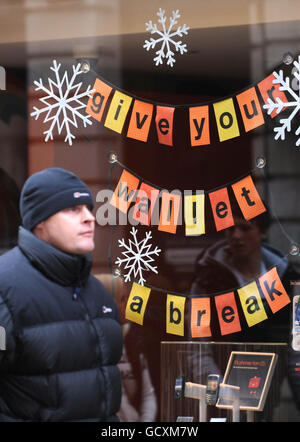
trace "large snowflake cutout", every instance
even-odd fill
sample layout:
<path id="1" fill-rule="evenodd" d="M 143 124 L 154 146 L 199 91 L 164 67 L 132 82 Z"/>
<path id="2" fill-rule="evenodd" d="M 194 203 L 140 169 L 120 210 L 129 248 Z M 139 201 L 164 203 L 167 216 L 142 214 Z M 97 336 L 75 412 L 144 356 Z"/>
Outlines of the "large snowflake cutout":
<path id="1" fill-rule="evenodd" d="M 137 230 L 133 226 L 130 233 L 134 240 L 129 239 L 128 244 L 127 245 L 124 239 L 118 241 L 119 243 L 119 247 L 126 249 L 122 252 L 123 258 L 118 257 L 115 262 L 119 267 L 124 264 L 124 269 L 128 269 L 128 271 L 124 276 L 125 282 L 131 281 L 132 276 L 139 279 L 139 284 L 144 285 L 145 281 L 146 281 L 143 275 L 143 271 L 152 271 L 157 274 L 157 267 L 151 264 L 154 260 L 153 255 L 158 256 L 161 251 L 157 246 L 152 250 L 152 245 L 147 242 L 152 238 L 152 232 L 147 232 L 145 238 L 140 241 L 137 238 Z"/>
<path id="2" fill-rule="evenodd" d="M 43 123 L 51 122 L 49 129 L 44 132 L 46 143 L 49 139 L 53 140 L 53 132 L 56 127 L 59 134 L 65 129 L 66 133 L 65 141 L 72 145 L 72 140 L 76 138 L 72 131 L 72 126 L 77 128 L 77 119 L 82 121 L 84 128 L 93 123 L 90 120 L 90 115 L 83 114 L 79 111 L 87 106 L 80 100 L 86 97 L 90 97 L 93 91 L 89 85 L 85 91 L 80 92 L 82 82 L 76 82 L 78 75 L 84 72 L 81 68 L 81 64 L 73 65 L 73 73 L 69 81 L 67 70 L 61 77 L 60 71 L 61 65 L 54 60 L 53 65 L 49 67 L 55 73 L 55 81 L 48 77 L 48 86 L 44 85 L 42 79 L 33 82 L 36 86 L 35 90 L 44 92 L 45 96 L 39 99 L 45 106 L 41 108 L 33 107 L 34 111 L 30 115 L 38 119 L 42 114 L 46 114 Z"/>
<path id="3" fill-rule="evenodd" d="M 280 70 L 279 73 L 273 72 L 274 78 L 273 83 L 281 85 L 278 90 L 288 92 L 292 99 L 291 101 L 284 102 L 278 96 L 274 102 L 271 98 L 268 98 L 268 104 L 265 104 L 263 107 L 268 110 L 268 114 L 270 114 L 275 110 L 278 115 L 282 110 L 286 110 L 289 108 L 293 108 L 288 117 L 280 119 L 279 123 L 282 125 L 274 128 L 274 133 L 276 131 L 275 140 L 282 139 L 280 140 L 285 140 L 286 133 L 291 131 L 291 124 L 293 120 L 297 113 L 299 118 L 300 104 L 300 89 L 298 86 L 298 95 L 294 90 L 290 81 L 289 76 L 284 79 L 282 70 Z M 294 77 L 293 81 L 299 82 L 300 78 L 300 55 L 297 62 L 296 59 L 293 63 L 295 67 L 292 72 Z M 295 135 L 300 135 L 300 124 L 295 132 Z M 300 146 L 300 136 L 296 142 L 296 146 Z"/>
<path id="4" fill-rule="evenodd" d="M 144 48 L 148 51 L 155 48 L 160 43 L 162 43 L 160 49 L 156 51 L 156 56 L 154 59 L 156 66 L 163 63 L 163 59 L 167 58 L 167 65 L 173 66 L 176 61 L 174 57 L 174 52 L 170 49 L 173 45 L 175 50 L 180 52 L 181 55 L 187 52 L 186 44 L 183 44 L 182 41 L 175 41 L 173 37 L 187 35 L 189 27 L 184 24 L 182 27 L 178 27 L 174 31 L 174 26 L 178 23 L 177 19 L 180 17 L 179 10 L 172 11 L 172 17 L 169 18 L 169 25 L 166 24 L 167 19 L 165 15 L 165 11 L 160 8 L 157 14 L 159 18 L 158 22 L 161 24 L 162 30 L 159 30 L 157 24 L 153 24 L 151 20 L 146 23 L 146 30 L 151 32 L 151 34 L 157 34 L 157 39 L 151 38 L 149 40 L 145 40 Z"/>

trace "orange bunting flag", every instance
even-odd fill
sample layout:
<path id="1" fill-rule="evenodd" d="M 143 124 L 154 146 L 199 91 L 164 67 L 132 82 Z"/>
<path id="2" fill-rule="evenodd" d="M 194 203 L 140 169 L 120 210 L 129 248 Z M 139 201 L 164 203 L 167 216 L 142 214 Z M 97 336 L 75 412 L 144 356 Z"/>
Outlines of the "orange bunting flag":
<path id="1" fill-rule="evenodd" d="M 137 192 L 136 202 L 133 211 L 133 218 L 138 221 L 142 224 L 146 225 L 150 225 L 152 213 L 159 194 L 159 190 L 143 182 Z"/>
<path id="2" fill-rule="evenodd" d="M 174 112 L 175 108 L 166 106 L 156 106 L 156 115 L 155 119 L 159 143 L 171 146 L 173 146 L 173 120 Z"/>
<path id="3" fill-rule="evenodd" d="M 115 207 L 123 213 L 127 213 L 129 207 L 133 200 L 135 200 L 139 183 L 139 179 L 124 169 L 121 176 L 118 184 L 109 203 Z"/>
<path id="4" fill-rule="evenodd" d="M 100 122 L 106 105 L 108 99 L 112 89 L 111 87 L 99 79 L 97 78 L 92 89 L 95 89 L 88 101 L 86 109 L 86 112 L 90 115 L 95 119 Z"/>
<path id="5" fill-rule="evenodd" d="M 196 338 L 197 337 L 206 337 L 211 336 L 211 330 L 210 325 L 211 319 L 211 315 L 210 298 L 191 298 L 191 336 Z"/>
<path id="6" fill-rule="evenodd" d="M 275 78 L 273 73 L 266 78 L 259 83 L 258 82 L 258 87 L 265 103 L 265 104 L 269 104 L 267 99 L 271 99 L 274 102 L 276 102 L 276 98 L 278 98 L 283 102 L 288 102 L 288 100 L 286 96 L 283 91 L 280 90 L 280 84 L 276 83 L 275 85 L 273 82 Z M 276 108 L 270 115 L 273 119 L 277 114 Z"/>
<path id="7" fill-rule="evenodd" d="M 222 188 L 222 189 L 215 191 L 209 193 L 209 196 L 213 214 L 216 227 L 217 231 L 219 231 L 230 227 L 234 224 L 228 192 L 227 188 Z"/>
<path id="8" fill-rule="evenodd" d="M 259 282 L 263 293 L 271 309 L 272 313 L 275 313 L 290 303 L 290 299 L 280 279 L 276 268 L 274 267 L 269 271 L 259 278 Z"/>
<path id="9" fill-rule="evenodd" d="M 253 218 L 266 211 L 266 209 L 260 197 L 254 184 L 251 176 L 250 175 L 245 178 L 233 184 L 232 187 L 236 198 L 245 219 L 248 220 Z"/>
<path id="10" fill-rule="evenodd" d="M 200 106 L 196 107 L 190 107 L 189 110 L 190 134 L 191 144 L 192 146 L 209 145 L 210 143 L 209 118 L 209 106 Z"/>
<path id="11" fill-rule="evenodd" d="M 241 331 L 241 328 L 235 299 L 234 292 L 224 294 L 215 296 L 215 303 L 219 321 L 221 333 L 223 335 L 234 333 Z"/>
<path id="12" fill-rule="evenodd" d="M 145 142 L 147 141 L 152 117 L 153 109 L 153 105 L 149 103 L 140 101 L 139 100 L 135 100 L 128 129 L 127 136 L 128 137 L 136 139 Z"/>
<path id="13" fill-rule="evenodd" d="M 181 196 L 175 193 L 171 193 L 164 191 L 160 194 L 162 195 L 161 202 L 161 207 L 159 223 L 158 230 L 168 232 L 174 234 L 176 233 L 180 211 L 181 200 Z"/>
<path id="14" fill-rule="evenodd" d="M 245 129 L 246 133 L 247 132 L 259 126 L 264 124 L 264 119 L 259 102 L 256 92 L 255 87 L 253 87 L 241 93 L 236 96 L 240 109 Z"/>

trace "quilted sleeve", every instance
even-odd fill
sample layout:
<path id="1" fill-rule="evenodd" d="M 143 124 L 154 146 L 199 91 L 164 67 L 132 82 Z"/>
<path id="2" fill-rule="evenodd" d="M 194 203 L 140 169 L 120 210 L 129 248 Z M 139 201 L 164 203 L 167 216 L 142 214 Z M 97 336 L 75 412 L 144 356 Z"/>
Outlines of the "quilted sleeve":
<path id="1" fill-rule="evenodd" d="M 12 317 L 6 303 L 0 293 L 0 372 L 5 370 L 10 364 L 14 358 L 15 350 L 15 340 L 13 332 L 14 327 Z"/>

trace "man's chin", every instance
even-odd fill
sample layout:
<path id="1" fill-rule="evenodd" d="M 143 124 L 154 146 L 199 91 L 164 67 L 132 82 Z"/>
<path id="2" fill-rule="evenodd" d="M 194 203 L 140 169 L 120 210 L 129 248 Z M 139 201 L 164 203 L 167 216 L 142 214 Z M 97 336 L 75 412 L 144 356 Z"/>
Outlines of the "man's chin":
<path id="1" fill-rule="evenodd" d="M 91 253 L 95 248 L 94 240 L 85 244 L 79 244 L 77 248 L 77 252 L 75 253 L 82 254 Z"/>

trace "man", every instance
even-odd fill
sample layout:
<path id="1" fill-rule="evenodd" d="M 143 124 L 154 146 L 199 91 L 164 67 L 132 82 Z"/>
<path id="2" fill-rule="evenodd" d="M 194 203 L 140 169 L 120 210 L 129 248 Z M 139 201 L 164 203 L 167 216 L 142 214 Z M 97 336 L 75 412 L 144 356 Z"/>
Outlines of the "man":
<path id="1" fill-rule="evenodd" d="M 110 293 L 114 294 L 117 306 L 119 311 L 123 334 L 124 343 L 122 356 L 118 365 L 121 373 L 122 381 L 122 399 L 120 408 L 118 415 L 122 422 L 151 422 L 155 421 L 157 413 L 157 401 L 149 370 L 147 361 L 145 355 L 145 343 L 142 333 L 142 328 L 138 325 L 127 320 L 125 313 L 129 294 L 128 285 L 120 278 L 115 278 L 110 274 L 100 274 L 95 276 L 100 280 Z"/>
<path id="2" fill-rule="evenodd" d="M 289 282 L 299 279 L 299 273 L 282 253 L 265 242 L 267 229 L 270 223 L 269 213 L 265 212 L 249 221 L 245 220 L 235 208 L 233 212 L 235 224 L 226 231 L 226 239 L 218 242 L 207 249 L 198 258 L 196 264 L 196 276 L 191 288 L 191 293 L 196 294 L 216 295 L 222 293 L 231 292 L 247 284 L 275 266 L 284 287 L 292 299 L 293 293 Z M 241 306 L 237 305 L 242 331 L 222 336 L 219 329 L 216 310 L 212 308 L 211 328 L 215 341 L 262 343 L 285 343 L 290 344 L 291 336 L 291 310 L 292 302 L 274 314 L 263 297 L 262 302 L 267 315 L 267 319 L 249 328 L 245 322 Z M 277 362 L 275 379 L 273 381 L 264 413 L 259 416 L 270 421 L 273 417 L 273 409 L 279 405 L 279 386 L 287 375 L 296 406 L 300 411 L 300 389 L 299 374 L 295 370 L 300 364 L 300 357 L 299 352 L 295 352 L 289 344 L 286 353 L 284 345 Z M 281 404 L 280 413 L 284 408 Z"/>
<path id="3" fill-rule="evenodd" d="M 198 256 L 196 264 L 196 276 L 192 284 L 191 293 L 196 294 L 214 294 L 230 292 L 247 284 L 275 266 L 282 282 L 288 292 L 290 288 L 290 280 L 297 279 L 298 273 L 282 253 L 265 242 L 267 232 L 270 222 L 269 212 L 265 212 L 249 221 L 245 220 L 235 207 L 233 210 L 235 225 L 226 230 L 226 239 L 215 243 Z M 230 339 L 248 341 L 255 340 L 259 342 L 263 339 L 266 342 L 288 342 L 289 336 L 290 311 L 288 306 L 273 315 L 267 303 L 263 300 L 268 317 L 268 321 L 264 321 L 250 328 L 245 323 L 242 327 L 242 331 L 233 335 Z M 243 321 L 243 313 L 238 304 L 239 318 Z M 223 338 L 218 334 L 218 326 L 216 325 L 214 331 L 219 340 Z M 213 318 L 216 324 L 218 324 L 217 318 Z"/>
<path id="4" fill-rule="evenodd" d="M 20 199 L 20 209 L 23 225 L 19 230 L 18 246 L 0 257 L 0 325 L 6 329 L 6 351 L 0 351 L 0 421 L 110 421 L 117 420 L 116 414 L 119 410 L 121 397 L 121 379 L 117 365 L 122 353 L 122 333 L 116 305 L 101 283 L 90 274 L 91 264 L 90 252 L 94 249 L 94 235 L 95 219 L 91 211 L 93 203 L 89 188 L 71 172 L 58 168 L 50 168 L 31 176 L 24 185 Z"/>

